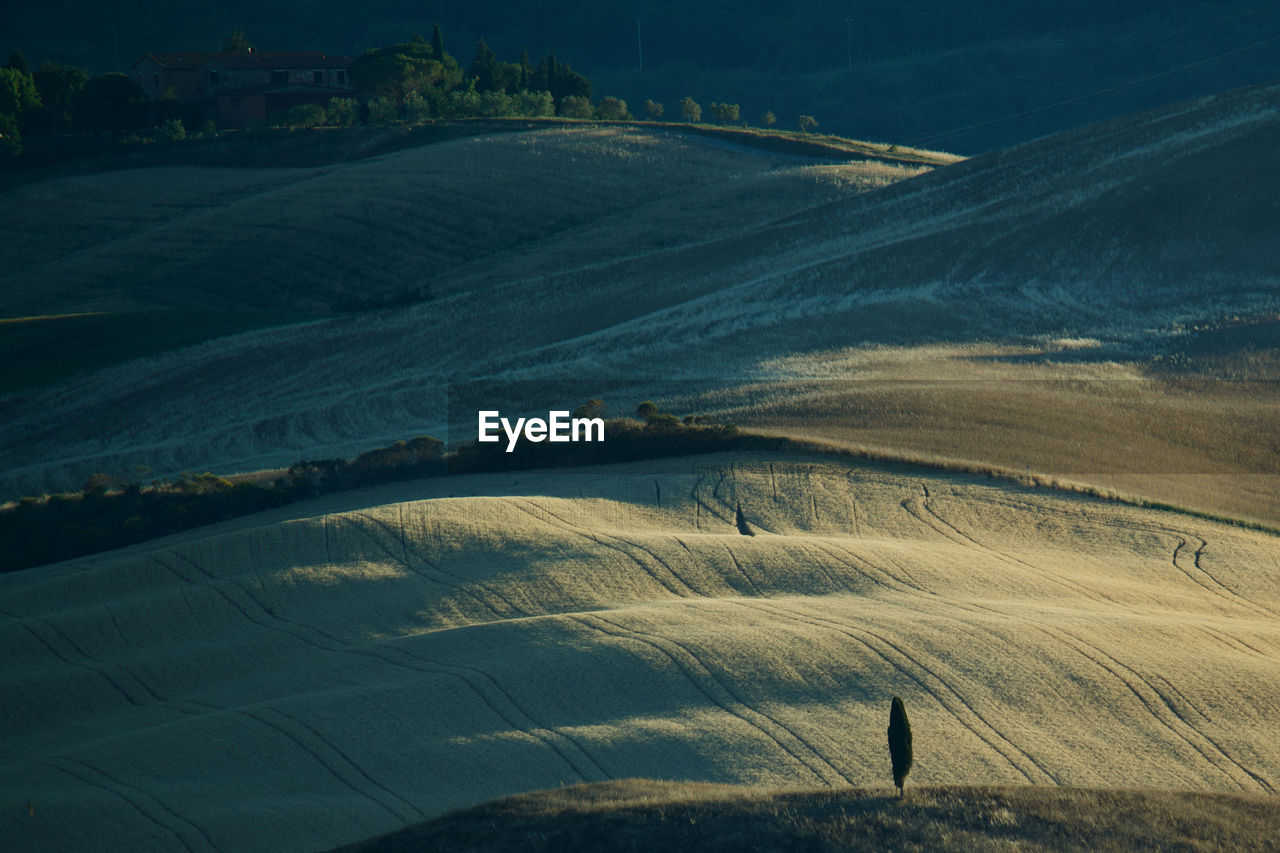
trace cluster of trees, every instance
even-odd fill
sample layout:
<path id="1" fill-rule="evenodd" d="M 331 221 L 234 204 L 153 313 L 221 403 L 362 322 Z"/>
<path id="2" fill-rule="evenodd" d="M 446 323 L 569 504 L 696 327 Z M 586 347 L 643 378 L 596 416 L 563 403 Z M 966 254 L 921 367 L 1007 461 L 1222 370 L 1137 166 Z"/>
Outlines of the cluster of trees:
<path id="1" fill-rule="evenodd" d="M 186 137 L 190 111 L 173 99 L 152 103 L 137 83 L 125 74 L 113 73 L 94 76 L 86 69 L 45 61 L 33 70 L 21 50 L 12 52 L 0 73 L 0 155 L 16 155 L 23 151 L 23 135 L 48 135 L 69 131 L 122 133 L 155 126 L 158 139 L 172 140 Z"/>
<path id="2" fill-rule="evenodd" d="M 110 82 L 99 78 L 92 78 L 86 70 L 45 61 L 33 71 L 21 51 L 14 51 L 0 70 L 0 154 L 16 154 L 22 151 L 22 134 L 34 132 L 47 132 L 74 125 L 81 126 L 92 123 L 99 118 L 99 109 L 104 101 L 115 94 Z"/>
<path id="3" fill-rule="evenodd" d="M 703 417 L 678 418 L 646 402 L 638 412 L 639 419 L 607 420 L 605 442 L 573 444 L 522 443 L 510 454 L 498 445 L 473 442 L 446 454 L 440 441 L 428 435 L 364 453 L 354 460 L 331 459 L 297 462 L 284 476 L 270 483 L 232 482 L 208 473 L 145 486 L 135 480 L 124 484 L 102 475 L 91 476 L 79 494 L 55 495 L 44 499 L 24 498 L 14 507 L 0 510 L 0 553 L 5 554 L 4 570 L 16 570 L 116 548 L 329 493 L 401 480 L 487 471 L 601 464 L 717 451 L 781 449 L 787 440 L 744 434 L 731 425 L 716 424 Z M 602 417 L 605 405 L 596 399 L 575 412 L 575 416 Z"/>
<path id="4" fill-rule="evenodd" d="M 374 125 L 401 121 L 412 124 L 435 118 L 476 117 L 526 117 L 563 116 L 581 118 L 631 118 L 624 101 L 607 97 L 596 104 L 591 103 L 591 82 L 557 58 L 553 51 L 534 64 L 525 50 L 517 63 L 502 61 L 483 39 L 476 44 L 472 61 L 465 69 L 445 48 L 439 25 L 435 26 L 430 42 L 419 36 L 408 42 L 369 50 L 355 59 L 350 69 L 351 84 L 361 96 L 359 118 Z M 348 103 L 339 104 L 344 121 L 353 121 Z"/>
<path id="5" fill-rule="evenodd" d="M 535 63 L 525 49 L 517 62 L 504 61 L 480 38 L 469 65 L 463 67 L 445 48 L 438 24 L 429 41 L 419 36 L 408 42 L 367 50 L 348 69 L 354 96 L 333 98 L 326 104 L 301 104 L 268 117 L 274 127 L 304 128 L 330 126 L 420 124 L 439 118 L 490 117 L 559 117 L 621 121 L 634 119 L 625 100 L 607 96 L 593 102 L 591 82 L 551 52 Z M 84 69 L 47 62 L 33 71 L 20 51 L 14 52 L 0 73 L 0 155 L 22 153 L 22 134 L 51 134 L 65 131 L 126 133 L 152 127 L 151 136 L 162 143 L 181 140 L 194 133 L 213 135 L 217 130 L 198 105 L 178 102 L 176 94 L 152 103 L 135 81 L 123 74 L 92 75 Z M 724 126 L 743 123 L 739 104 L 715 102 L 708 107 L 710 117 Z M 680 101 L 680 115 L 685 122 L 701 123 L 704 110 L 692 97 Z M 240 30 L 223 40 L 223 51 L 234 52 L 251 49 L 247 39 Z M 655 121 L 665 114 L 665 105 L 648 99 L 644 111 Z M 810 116 L 800 116 L 799 126 L 806 131 L 817 125 Z M 760 119 L 767 128 L 777 121 L 772 112 L 766 112 Z"/>

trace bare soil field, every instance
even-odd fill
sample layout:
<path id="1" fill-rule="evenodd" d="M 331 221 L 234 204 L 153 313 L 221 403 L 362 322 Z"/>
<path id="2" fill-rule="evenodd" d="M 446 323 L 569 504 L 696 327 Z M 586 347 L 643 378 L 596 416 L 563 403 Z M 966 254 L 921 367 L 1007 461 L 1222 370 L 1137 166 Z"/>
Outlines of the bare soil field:
<path id="1" fill-rule="evenodd" d="M 1280 555 L 1275 536 L 1171 513 L 897 465 L 838 464 L 825 457 L 726 455 L 597 469 L 445 478 L 340 495 L 96 557 L 0 577 L 4 747 L 0 786 L 6 793 L 5 832 L 18 849 L 315 849 L 359 841 L 500 796 L 569 784 L 641 777 L 832 790 L 888 784 L 885 728 L 889 696 L 904 697 L 916 737 L 910 785 L 1144 787 L 1273 796 L 1280 783 L 1280 743 L 1272 736 L 1280 699 Z M 754 535 L 743 535 L 734 520 L 740 505 Z"/>

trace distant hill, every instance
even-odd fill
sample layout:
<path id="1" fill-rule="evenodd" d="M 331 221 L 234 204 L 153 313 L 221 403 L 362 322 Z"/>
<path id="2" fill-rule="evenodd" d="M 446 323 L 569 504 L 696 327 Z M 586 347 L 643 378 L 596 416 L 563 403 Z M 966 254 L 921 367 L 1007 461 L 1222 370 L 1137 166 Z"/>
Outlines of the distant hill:
<path id="1" fill-rule="evenodd" d="M 223 36 L 240 27 L 261 47 L 349 53 L 406 40 L 441 23 L 449 51 L 466 64 L 480 36 L 510 61 L 526 46 L 536 58 L 549 50 L 593 78 L 596 94 L 622 95 L 637 111 L 648 97 L 665 103 L 670 112 L 680 97 L 741 103 L 744 118 L 754 123 L 769 109 L 788 127 L 801 112 L 816 116 L 824 128 L 848 136 L 905 142 L 982 124 L 970 132 L 933 137 L 932 145 L 969 154 L 1112 116 L 1233 87 L 1280 80 L 1280 50 L 1272 39 L 1280 34 L 1280 9 L 1264 0 L 1227 0 L 1210 4 L 1181 0 L 1060 3 L 977 0 L 940 4 L 926 0 L 777 4 L 758 0 L 687 3 L 665 0 L 630 3 L 560 0 L 532 5 L 503 0 L 481 4 L 384 0 L 355 7 L 324 0 L 308 3 L 301 15 L 297 3 L 233 1 L 208 9 L 110 2 L 88 6 L 65 1 L 0 9 L 0 52 L 21 48 L 36 62 L 48 58 L 105 71 L 127 66 L 148 51 L 164 49 L 217 49 Z"/>
<path id="2" fill-rule="evenodd" d="M 641 400 L 666 394 L 674 412 L 705 412 L 815 438 L 1015 468 L 1261 520 L 1280 519 L 1274 395 L 1280 271 L 1270 238 L 1280 227 L 1273 153 L 1280 138 L 1274 86 L 1228 93 L 1082 129 L 921 173 L 922 166 L 878 162 L 822 163 L 664 131 L 588 127 L 477 137 L 304 170 L 164 169 L 72 177 L 18 187 L 7 195 L 11 258 L 6 293 L 26 316 L 108 310 L 113 317 L 151 316 L 137 310 L 283 311 L 296 321 L 130 362 L 0 400 L 0 493 L 7 497 L 78 487 L 95 471 L 129 478 L 140 464 L 162 477 L 188 471 L 234 472 L 353 453 L 428 432 L 446 440 L 471 438 L 477 405 L 527 411 L 603 397 L 627 413 Z M 371 299 L 373 307 L 337 316 L 309 313 L 337 299 Z M 1211 359 L 1216 386 L 1186 386 Z M 407 289 L 426 298 L 408 306 L 389 302 Z"/>

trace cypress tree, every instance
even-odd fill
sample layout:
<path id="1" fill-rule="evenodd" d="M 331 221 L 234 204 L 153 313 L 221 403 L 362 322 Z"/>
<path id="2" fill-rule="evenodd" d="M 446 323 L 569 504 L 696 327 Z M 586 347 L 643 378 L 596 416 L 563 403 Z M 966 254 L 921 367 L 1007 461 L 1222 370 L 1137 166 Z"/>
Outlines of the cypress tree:
<path id="1" fill-rule="evenodd" d="M 738 530 L 741 535 L 749 536 L 753 536 L 754 534 L 747 520 L 739 502 L 736 508 L 736 515 L 735 522 Z"/>
<path id="2" fill-rule="evenodd" d="M 911 768 L 913 759 L 912 748 L 912 735 L 909 722 L 902 699 L 895 695 L 892 700 L 888 733 L 888 744 L 891 758 L 894 783 L 898 789 L 901 797 L 904 793 L 903 787 L 905 779 Z"/>
<path id="3" fill-rule="evenodd" d="M 438 23 L 434 25 L 432 39 L 432 46 L 433 58 L 437 61 L 443 63 L 445 55 L 441 31 Z"/>

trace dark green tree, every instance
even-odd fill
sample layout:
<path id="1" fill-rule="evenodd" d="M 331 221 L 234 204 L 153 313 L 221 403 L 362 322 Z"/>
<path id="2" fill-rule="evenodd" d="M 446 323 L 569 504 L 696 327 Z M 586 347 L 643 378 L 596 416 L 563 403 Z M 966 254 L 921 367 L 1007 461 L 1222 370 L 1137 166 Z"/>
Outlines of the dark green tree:
<path id="1" fill-rule="evenodd" d="M 701 121 L 702 111 L 700 105 L 690 97 L 686 96 L 680 102 L 682 118 L 689 123 L 697 123 Z"/>
<path id="2" fill-rule="evenodd" d="M 36 70 L 32 76 L 42 101 L 46 105 L 57 105 L 67 107 L 72 105 L 78 92 L 82 89 L 91 77 L 88 71 L 82 68 L 59 64 L 46 60 Z"/>
<path id="3" fill-rule="evenodd" d="M 435 60 L 432 46 L 423 41 L 406 43 L 368 50 L 353 61 L 349 72 L 352 85 L 363 94 L 370 97 L 385 97 L 400 106 L 411 93 L 420 93 L 429 103 L 434 114 L 440 114 L 449 92 L 458 86 L 462 78 L 462 72 L 455 60 L 446 54 L 443 62 Z"/>
<path id="4" fill-rule="evenodd" d="M 913 758 L 911 729 L 902 699 L 895 695 L 892 700 L 888 732 L 888 744 L 890 753 L 894 783 L 898 789 L 901 797 L 904 793 L 904 782 L 911 769 Z"/>
<path id="5" fill-rule="evenodd" d="M 660 119 L 664 112 L 665 108 L 662 103 L 656 102 L 648 98 L 645 102 L 645 109 L 651 120 L 656 121 Z"/>
<path id="6" fill-rule="evenodd" d="M 585 77 L 572 70 L 569 66 L 558 61 L 554 53 L 549 53 L 541 62 L 532 75 L 529 88 L 535 91 L 550 91 L 556 107 L 557 114 L 561 114 L 562 104 L 565 97 L 572 96 L 590 101 L 591 93 L 591 84 Z"/>
<path id="7" fill-rule="evenodd" d="M 6 67 L 0 69 L 0 114 L 8 115 L 21 127 L 28 126 L 41 108 L 41 99 L 31 75 L 16 69 Z"/>
<path id="8" fill-rule="evenodd" d="M 746 536 L 755 536 L 754 532 L 751 528 L 742 509 L 740 502 L 736 505 L 735 523 L 740 534 Z"/>
<path id="9" fill-rule="evenodd" d="M 530 62 L 528 49 L 527 47 L 522 50 L 519 66 L 520 69 L 518 91 L 528 91 L 532 72 L 532 68 Z"/>
<path id="10" fill-rule="evenodd" d="M 4 67 L 10 69 L 18 71 L 22 73 L 30 75 L 31 71 L 29 63 L 20 49 L 16 49 L 10 55 Z"/>
<path id="11" fill-rule="evenodd" d="M 518 90 L 519 67 L 515 65 L 500 62 L 496 54 L 482 38 L 477 42 L 473 60 L 467 71 L 467 76 L 475 80 L 477 92 L 502 92 Z"/>
<path id="12" fill-rule="evenodd" d="M 605 97 L 595 107 L 595 117 L 601 120 L 623 121 L 634 119 L 629 111 L 625 100 L 614 97 Z"/>
<path id="13" fill-rule="evenodd" d="M 446 55 L 445 53 L 441 31 L 439 25 L 435 24 L 433 27 L 432 42 L 432 47 L 433 59 L 444 64 Z"/>
<path id="14" fill-rule="evenodd" d="M 727 124 L 738 121 L 740 117 L 740 108 L 738 104 L 719 103 L 713 102 L 710 106 L 710 110 L 714 119 L 721 124 Z"/>

